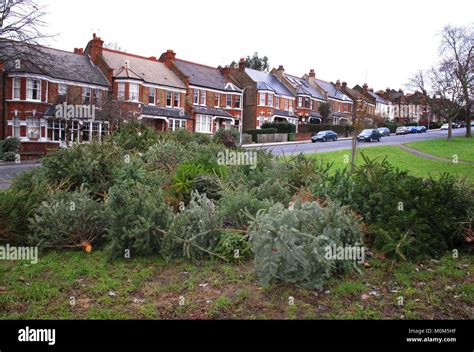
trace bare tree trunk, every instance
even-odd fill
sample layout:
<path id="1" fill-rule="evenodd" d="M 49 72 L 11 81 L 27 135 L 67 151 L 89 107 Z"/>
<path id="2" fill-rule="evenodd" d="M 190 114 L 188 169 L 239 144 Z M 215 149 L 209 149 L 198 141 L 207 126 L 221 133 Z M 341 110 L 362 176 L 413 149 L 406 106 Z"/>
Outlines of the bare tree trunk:
<path id="1" fill-rule="evenodd" d="M 450 141 L 452 140 L 452 120 L 454 119 L 450 118 L 448 120 L 448 136 L 447 140 Z"/>
<path id="2" fill-rule="evenodd" d="M 467 111 L 466 110 L 467 115 L 466 122 L 466 136 L 467 138 L 471 138 L 472 137 L 472 133 L 471 120 L 472 122 L 471 115 L 471 109 L 472 105 L 471 103 L 465 106 Z"/>
<path id="3" fill-rule="evenodd" d="M 353 136 L 352 141 L 351 158 L 351 173 L 353 173 L 355 168 L 356 155 L 357 143 L 357 136 Z"/>

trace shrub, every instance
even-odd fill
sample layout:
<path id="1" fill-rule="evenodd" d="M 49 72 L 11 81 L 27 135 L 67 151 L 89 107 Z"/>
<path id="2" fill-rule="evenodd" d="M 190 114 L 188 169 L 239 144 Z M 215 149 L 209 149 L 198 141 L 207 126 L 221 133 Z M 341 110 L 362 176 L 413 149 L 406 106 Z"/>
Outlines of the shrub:
<path id="1" fill-rule="evenodd" d="M 208 144 L 211 142 L 211 138 L 208 135 L 199 133 L 191 133 L 184 129 L 178 129 L 180 130 L 163 132 L 158 134 L 160 139 L 166 141 L 174 141 L 180 144 L 185 145 L 192 143 L 196 143 L 202 145 Z"/>
<path id="2" fill-rule="evenodd" d="M 277 130 L 277 133 L 288 134 L 292 133 L 296 133 L 296 125 L 289 123 L 265 123 L 260 127 L 263 129 L 268 129 L 268 128 Z"/>
<path id="3" fill-rule="evenodd" d="M 73 191 L 78 189 L 83 186 L 89 190 L 94 197 L 103 198 L 108 190 L 114 184 L 115 172 L 116 168 L 121 166 L 126 161 L 118 148 L 108 143 L 102 144 L 95 142 L 95 143 L 79 145 L 66 149 L 59 150 L 47 156 L 43 160 L 43 165 L 46 177 L 50 183 L 61 185 L 62 189 L 67 189 Z"/>
<path id="4" fill-rule="evenodd" d="M 257 136 L 261 134 L 275 134 L 277 133 L 277 129 L 271 128 L 267 128 L 265 129 L 253 129 L 247 130 L 243 133 L 249 134 L 252 136 L 252 140 L 253 142 L 257 142 Z"/>
<path id="5" fill-rule="evenodd" d="M 364 164 L 356 170 L 352 176 L 345 174 L 339 174 L 332 178 L 327 187 L 333 193 L 333 197 L 350 206 L 362 215 L 364 220 L 369 226 L 370 242 L 378 249 L 395 258 L 415 260 L 442 256 L 448 249 L 457 248 L 462 238 L 459 231 L 460 224 L 465 223 L 469 217 L 469 211 L 474 205 L 474 200 L 469 190 L 454 178 L 449 176 L 444 176 L 437 180 L 425 180 L 411 176 L 406 173 L 394 168 L 384 160 L 380 162 L 367 159 L 364 155 Z M 339 192 L 335 198 L 333 187 L 340 189 L 340 185 L 350 185 L 345 192 Z M 347 182 L 349 176 L 353 180 Z"/>
<path id="6" fill-rule="evenodd" d="M 362 240 L 358 221 L 348 209 L 329 202 L 325 208 L 315 202 L 303 204 L 298 202 L 293 210 L 285 209 L 281 204 L 277 204 L 265 211 L 260 211 L 249 228 L 249 236 L 254 244 L 255 260 L 255 270 L 262 284 L 266 286 L 273 282 L 293 283 L 312 289 L 322 289 L 327 279 L 336 274 L 354 268 L 357 262 L 347 260 L 335 261 L 326 257 L 327 248 L 351 246 L 352 247 L 361 246 Z"/>
<path id="7" fill-rule="evenodd" d="M 171 211 L 164 201 L 161 190 L 157 187 L 150 186 L 135 182 L 124 183 L 115 184 L 109 191 L 108 207 L 110 225 L 107 231 L 106 238 L 109 242 L 110 257 L 114 259 L 128 254 L 132 257 L 150 255 L 159 253 L 162 239 L 171 219 Z"/>
<path id="8" fill-rule="evenodd" d="M 137 151 L 135 152 L 145 153 L 148 149 L 159 141 L 159 134 L 154 129 L 147 127 L 142 123 L 137 121 L 131 121 L 123 124 L 109 136 L 108 141 L 114 145 L 118 146 L 123 150 L 128 152 Z"/>
<path id="9" fill-rule="evenodd" d="M 215 249 L 215 253 L 229 261 L 244 261 L 248 259 L 251 255 L 252 245 L 247 236 L 240 233 L 230 231 L 226 231 L 219 234 L 219 238 L 218 243 Z"/>
<path id="10" fill-rule="evenodd" d="M 272 205 L 272 201 L 264 201 L 257 199 L 254 190 L 249 191 L 242 187 L 234 189 L 228 189 L 223 192 L 221 200 L 219 202 L 219 212 L 222 218 L 225 227 L 237 229 L 246 229 L 250 220 L 249 215 L 255 216 L 259 210 L 266 209 Z"/>
<path id="11" fill-rule="evenodd" d="M 103 205 L 92 199 L 84 189 L 79 191 L 67 193 L 61 191 L 54 193 L 48 197 L 48 200 L 43 202 L 30 221 L 30 226 L 31 234 L 29 237 L 29 243 L 42 248 L 58 248 L 81 247 L 101 240 L 104 230 L 107 226 L 107 217 Z"/>
<path id="12" fill-rule="evenodd" d="M 15 244 L 26 245 L 29 233 L 28 220 L 46 197 L 48 190 L 48 185 L 45 180 L 42 168 L 37 168 L 23 173 L 17 176 L 13 181 L 11 186 L 8 190 L 0 191 L 0 241 L 4 241 Z"/>
<path id="13" fill-rule="evenodd" d="M 7 152 L 3 153 L 3 160 L 7 162 L 11 162 L 16 161 L 18 153 L 12 152 Z"/>
<path id="14" fill-rule="evenodd" d="M 11 137 L 6 139 L 1 142 L 0 143 L 0 151 L 4 153 L 11 153 L 18 154 L 18 151 L 19 153 L 21 147 L 21 143 L 19 139 L 15 137 Z"/>
<path id="15" fill-rule="evenodd" d="M 150 147 L 143 157 L 146 163 L 152 168 L 156 170 L 161 170 L 171 174 L 175 172 L 176 167 L 181 163 L 190 160 L 191 154 L 184 145 L 180 144 L 174 140 L 164 140 Z"/>
<path id="16" fill-rule="evenodd" d="M 185 257 L 195 259 L 212 256 L 219 239 L 218 234 L 222 224 L 213 201 L 204 196 L 193 192 L 191 200 L 188 206 L 181 204 L 180 212 L 176 214 L 170 227 L 166 237 L 163 252 L 168 258 L 175 257 Z"/>
<path id="17" fill-rule="evenodd" d="M 215 143 L 219 143 L 222 144 L 228 148 L 232 148 L 233 149 L 237 147 L 238 144 L 239 146 L 240 140 L 240 135 L 239 130 L 235 128 L 228 129 L 230 130 L 220 129 L 218 130 L 213 137 L 212 141 Z"/>

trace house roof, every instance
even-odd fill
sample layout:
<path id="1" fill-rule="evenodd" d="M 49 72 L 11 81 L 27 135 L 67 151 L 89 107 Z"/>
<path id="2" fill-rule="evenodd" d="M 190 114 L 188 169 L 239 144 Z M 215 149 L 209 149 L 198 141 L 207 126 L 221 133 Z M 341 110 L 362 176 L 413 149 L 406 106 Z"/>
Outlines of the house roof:
<path id="1" fill-rule="evenodd" d="M 16 57 L 20 58 L 21 65 L 18 70 L 15 66 L 14 60 L 7 60 L 5 66 L 5 71 L 13 73 L 24 73 L 45 75 L 54 79 L 62 80 L 108 87 L 109 83 L 105 76 L 96 65 L 95 66 L 87 55 L 68 52 L 56 49 L 39 46 L 27 45 L 23 43 L 8 41 L 0 41 L 0 57 Z"/>
<path id="2" fill-rule="evenodd" d="M 355 89 L 352 89 L 346 86 L 344 89 L 344 93 L 353 99 L 359 101 L 367 101 L 371 103 L 375 103 L 375 99 L 372 96 L 368 97 L 362 93 Z"/>
<path id="3" fill-rule="evenodd" d="M 293 75 L 285 74 L 288 80 L 292 85 L 293 87 L 297 89 L 297 93 L 300 94 L 308 95 L 316 99 L 324 100 L 326 99 L 324 93 L 319 89 L 310 85 L 305 79 L 294 76 Z"/>
<path id="4" fill-rule="evenodd" d="M 193 111 L 198 114 L 199 114 L 224 117 L 230 118 L 234 118 L 234 116 L 233 116 L 226 111 L 222 109 L 218 108 L 213 108 L 205 106 L 193 106 Z"/>
<path id="5" fill-rule="evenodd" d="M 143 81 L 147 83 L 183 89 L 187 89 L 185 85 L 174 72 L 167 68 L 165 64 L 155 59 L 138 56 L 109 49 L 103 49 L 103 57 L 106 62 L 113 70 L 113 76 L 116 78 L 131 79 L 135 79 Z M 128 65 L 126 65 L 126 61 L 128 61 Z"/>
<path id="6" fill-rule="evenodd" d="M 317 85 L 321 87 L 328 95 L 328 97 L 335 99 L 346 101 L 351 101 L 351 99 L 345 94 L 340 90 L 337 89 L 335 84 L 324 81 L 320 79 L 316 79 L 316 81 Z"/>
<path id="7" fill-rule="evenodd" d="M 279 109 L 275 110 L 275 115 L 280 116 L 295 118 L 297 118 L 297 117 L 293 112 L 284 110 L 277 110 Z"/>
<path id="8" fill-rule="evenodd" d="M 186 114 L 183 110 L 177 109 L 168 108 L 152 106 L 147 105 L 143 105 L 142 108 L 142 114 L 144 115 L 157 116 L 162 116 L 171 118 L 182 119 L 190 119 L 189 115 Z"/>
<path id="9" fill-rule="evenodd" d="M 229 81 L 219 69 L 208 66 L 179 59 L 175 59 L 174 64 L 183 74 L 189 78 L 189 83 L 196 86 L 214 89 L 222 91 L 241 92 L 241 89 L 234 84 L 230 83 Z"/>
<path id="10" fill-rule="evenodd" d="M 375 97 L 376 103 L 380 104 L 389 105 L 389 101 L 388 101 L 382 97 L 372 91 L 370 91 L 369 89 L 368 94 L 371 95 L 374 99 Z"/>
<path id="11" fill-rule="evenodd" d="M 262 72 L 254 69 L 246 68 L 245 71 L 248 76 L 255 82 L 257 83 L 257 90 L 270 90 L 275 92 L 276 94 L 281 95 L 292 97 L 294 96 L 289 89 L 284 86 L 278 79 L 275 75 L 266 72 Z M 269 88 L 263 88 L 267 86 Z"/>

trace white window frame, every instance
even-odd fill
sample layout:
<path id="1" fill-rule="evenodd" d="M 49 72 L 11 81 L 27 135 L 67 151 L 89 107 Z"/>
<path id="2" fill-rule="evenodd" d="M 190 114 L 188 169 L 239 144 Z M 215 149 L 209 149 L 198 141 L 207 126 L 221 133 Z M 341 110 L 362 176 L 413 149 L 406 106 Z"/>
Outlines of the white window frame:
<path id="1" fill-rule="evenodd" d="M 199 102 L 201 106 L 206 106 L 207 94 L 206 90 L 200 90 L 200 95 L 199 93 L 200 97 Z"/>
<path id="2" fill-rule="evenodd" d="M 124 82 L 120 82 L 118 83 L 117 94 L 117 99 L 122 101 L 125 100 L 125 91 L 126 91 L 125 87 L 125 83 Z"/>
<path id="3" fill-rule="evenodd" d="M 200 133 L 204 133 L 211 134 L 212 132 L 212 116 L 206 115 L 202 115 L 198 114 L 200 115 L 196 115 L 196 132 Z"/>
<path id="4" fill-rule="evenodd" d="M 288 99 L 284 99 L 284 107 L 285 111 L 289 111 L 289 101 Z"/>
<path id="5" fill-rule="evenodd" d="M 200 91 L 197 89 L 193 89 L 193 105 L 199 105 L 199 100 L 200 102 L 199 97 Z"/>
<path id="6" fill-rule="evenodd" d="M 276 96 L 275 99 L 275 108 L 279 110 L 280 108 L 280 97 Z"/>
<path id="7" fill-rule="evenodd" d="M 227 94 L 226 97 L 226 107 L 228 108 L 232 108 L 232 96 L 231 94 Z"/>
<path id="8" fill-rule="evenodd" d="M 27 137 L 30 138 L 37 138 L 37 139 L 41 138 L 41 121 L 39 117 L 31 116 L 27 118 Z M 34 132 L 36 132 L 36 137 L 31 137 L 30 135 Z"/>
<path id="9" fill-rule="evenodd" d="M 65 84 L 58 84 L 58 95 L 62 95 L 67 96 L 67 85 Z"/>
<path id="10" fill-rule="evenodd" d="M 221 96 L 220 93 L 215 93 L 215 103 L 217 99 L 217 105 L 214 106 L 216 107 L 220 107 L 220 100 Z"/>
<path id="11" fill-rule="evenodd" d="M 132 102 L 139 102 L 140 88 L 139 84 L 137 83 L 129 83 L 129 101 Z M 132 92 L 132 87 L 134 87 L 133 91 Z M 135 90 L 136 88 L 136 92 Z"/>
<path id="12" fill-rule="evenodd" d="M 269 107 L 273 107 L 273 94 L 268 94 L 268 105 Z"/>
<path id="13" fill-rule="evenodd" d="M 82 102 L 84 105 L 88 105 L 92 103 L 91 101 L 92 95 L 91 88 L 85 87 L 83 87 L 82 90 Z M 88 102 L 86 104 L 86 98 L 88 98 Z"/>
<path id="14" fill-rule="evenodd" d="M 173 95 L 172 91 L 167 90 L 166 93 L 166 107 L 171 108 L 172 108 L 173 102 Z M 169 104 L 168 102 L 169 99 Z"/>
<path id="15" fill-rule="evenodd" d="M 20 138 L 20 128 L 21 124 L 20 117 L 18 116 L 14 116 L 13 119 L 13 137 Z"/>
<path id="16" fill-rule="evenodd" d="M 186 129 L 186 120 L 178 119 L 169 119 L 169 124 L 168 126 L 169 130 L 174 131 L 175 131 L 179 129 Z"/>
<path id="17" fill-rule="evenodd" d="M 181 96 L 179 92 L 173 92 L 173 101 L 172 101 L 174 109 L 175 108 L 179 108 L 180 106 L 181 98 L 180 98 Z"/>
<path id="18" fill-rule="evenodd" d="M 12 100 L 21 100 L 21 78 L 15 78 L 17 77 L 13 78 L 12 89 Z M 15 93 L 17 92 L 18 94 L 16 95 Z"/>
<path id="19" fill-rule="evenodd" d="M 259 106 L 266 106 L 266 93 L 259 93 Z"/>
<path id="20" fill-rule="evenodd" d="M 302 97 L 298 97 L 298 108 L 302 108 L 303 106 L 303 99 Z"/>
<path id="21" fill-rule="evenodd" d="M 148 100 L 148 104 L 151 105 L 156 105 L 156 89 L 151 87 L 149 89 Z M 151 104 L 150 99 L 152 97 L 153 97 L 153 101 Z"/>
<path id="22" fill-rule="evenodd" d="M 27 100 L 34 101 L 41 101 L 41 80 L 28 78 L 27 81 L 27 87 L 26 92 Z M 37 93 L 37 97 L 35 100 L 33 97 L 33 93 L 36 89 Z M 35 82 L 39 85 L 35 88 L 34 89 L 34 84 Z"/>
<path id="23" fill-rule="evenodd" d="M 242 105 L 242 96 L 238 95 L 236 95 L 234 101 L 234 109 L 241 109 Z M 237 104 L 238 101 L 238 106 Z"/>

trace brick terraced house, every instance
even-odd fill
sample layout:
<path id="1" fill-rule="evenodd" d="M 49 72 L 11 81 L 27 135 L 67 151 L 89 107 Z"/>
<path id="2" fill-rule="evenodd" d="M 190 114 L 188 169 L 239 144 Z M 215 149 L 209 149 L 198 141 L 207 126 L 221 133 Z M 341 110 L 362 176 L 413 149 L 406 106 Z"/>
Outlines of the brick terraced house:
<path id="1" fill-rule="evenodd" d="M 244 131 L 250 129 L 260 128 L 265 122 L 287 122 L 298 125 L 298 116 L 294 113 L 295 109 L 295 95 L 280 81 L 276 75 L 267 72 L 263 72 L 244 67 L 246 62 L 242 58 L 238 64 L 229 66 L 227 74 L 241 86 L 245 90 L 244 109 L 243 116 L 244 122 L 243 127 Z"/>
<path id="2" fill-rule="evenodd" d="M 103 100 L 108 94 L 109 82 L 101 71 L 86 54 L 78 50 L 71 52 L 37 46 L 28 46 L 15 42 L 3 41 L 0 45 L 3 58 L 7 58 L 6 62 L 0 62 L 1 89 L 0 94 L 3 103 L 0 112 L 2 120 L 0 131 L 1 138 L 18 137 L 22 143 L 22 155 L 27 158 L 44 154 L 50 149 L 54 149 L 71 142 L 87 142 L 94 138 L 101 139 L 108 131 L 108 124 L 95 118 L 95 108 L 99 109 Z M 64 107 L 59 115 L 56 106 Z M 81 109 L 68 109 L 72 104 Z"/>
<path id="3" fill-rule="evenodd" d="M 325 103 L 327 100 L 325 92 L 316 85 L 312 85 L 306 80 L 290 74 L 286 74 L 283 66 L 278 66 L 280 68 L 272 70 L 272 74 L 276 75 L 281 82 L 289 89 L 296 98 L 295 112 L 299 119 L 299 124 L 311 123 L 318 124 L 322 124 L 322 118 L 319 112 L 319 107 L 321 103 Z M 310 74 L 314 75 L 314 70 L 311 70 Z"/>
<path id="4" fill-rule="evenodd" d="M 302 77 L 313 87 L 321 89 L 325 94 L 327 101 L 331 107 L 331 123 L 335 125 L 348 124 L 352 123 L 353 103 L 352 99 L 343 92 L 341 88 L 341 84 L 339 80 L 335 83 L 325 81 L 316 77 L 314 70 L 311 70 L 309 74 L 306 74 Z"/>
<path id="5" fill-rule="evenodd" d="M 229 129 L 233 127 L 239 127 L 242 119 L 243 104 L 243 92 L 236 82 L 226 76 L 226 69 L 222 68 L 216 68 L 188 61 L 177 59 L 175 54 L 171 49 L 161 55 L 160 60 L 184 82 L 187 92 L 185 107 L 187 113 L 191 116 L 194 123 L 193 131 L 208 134 L 212 134 L 216 132 L 220 129 Z"/>
<path id="6" fill-rule="evenodd" d="M 362 88 L 364 92 L 360 92 L 356 89 L 353 89 L 348 87 L 346 82 L 342 82 L 341 86 L 341 90 L 348 96 L 353 100 L 353 115 L 355 118 L 364 119 L 367 121 L 371 121 L 375 115 L 376 103 L 376 99 L 368 94 L 368 86 L 366 83 Z"/>
<path id="7" fill-rule="evenodd" d="M 190 116 L 185 112 L 186 86 L 175 73 L 155 57 L 146 57 L 104 48 L 102 40 L 95 35 L 88 45 L 86 51 L 107 76 L 111 86 L 113 99 L 118 105 L 117 109 L 123 119 L 136 119 L 144 122 L 144 124 L 158 131 L 163 131 L 181 129 L 187 129 L 193 132 L 193 122 Z"/>

